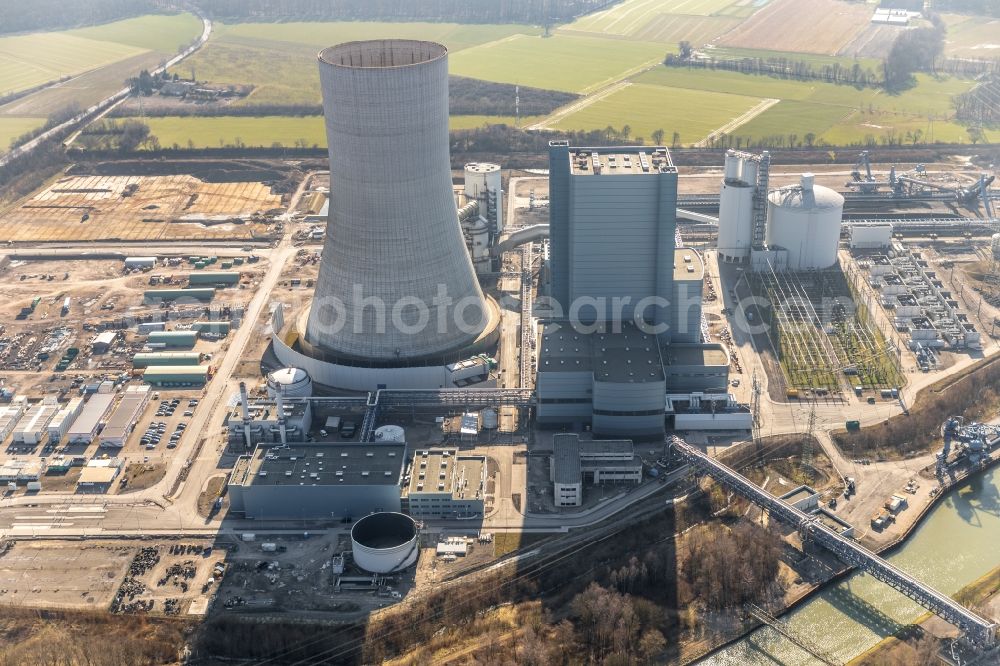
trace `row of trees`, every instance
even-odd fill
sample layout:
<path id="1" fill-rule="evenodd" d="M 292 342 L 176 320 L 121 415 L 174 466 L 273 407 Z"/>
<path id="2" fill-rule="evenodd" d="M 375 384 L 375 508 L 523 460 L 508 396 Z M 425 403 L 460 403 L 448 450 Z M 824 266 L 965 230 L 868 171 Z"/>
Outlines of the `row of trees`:
<path id="1" fill-rule="evenodd" d="M 105 119 L 90 125 L 82 132 L 78 140 L 83 148 L 88 150 L 115 151 L 126 153 L 141 149 L 156 150 L 160 148 L 159 140 L 150 134 L 150 128 L 147 124 L 137 120 L 131 120 L 119 121 L 115 119 Z"/>
<path id="2" fill-rule="evenodd" d="M 664 64 L 669 66 L 711 70 L 722 70 L 748 74 L 763 75 L 792 80 L 818 80 L 832 83 L 862 87 L 881 86 L 883 82 L 882 76 L 870 68 L 863 67 L 858 61 L 849 67 L 836 63 L 820 65 L 791 57 L 751 57 L 738 58 L 692 57 L 693 52 L 689 43 L 681 42 L 680 52 L 676 54 L 668 54 L 664 60 Z"/>

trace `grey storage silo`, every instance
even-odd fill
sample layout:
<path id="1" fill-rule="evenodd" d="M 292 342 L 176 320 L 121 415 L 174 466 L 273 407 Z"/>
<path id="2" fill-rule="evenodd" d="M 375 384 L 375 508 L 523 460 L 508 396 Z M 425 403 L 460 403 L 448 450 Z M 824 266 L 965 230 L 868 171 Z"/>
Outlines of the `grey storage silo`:
<path id="1" fill-rule="evenodd" d="M 464 244 L 452 188 L 449 153 L 447 48 L 432 42 L 405 40 L 375 40 L 345 43 L 319 52 L 319 65 L 330 160 L 330 202 L 327 234 L 315 294 L 305 333 L 305 341 L 335 358 L 360 359 L 372 362 L 415 361 L 448 355 L 475 342 L 486 327 L 489 310 Z"/>

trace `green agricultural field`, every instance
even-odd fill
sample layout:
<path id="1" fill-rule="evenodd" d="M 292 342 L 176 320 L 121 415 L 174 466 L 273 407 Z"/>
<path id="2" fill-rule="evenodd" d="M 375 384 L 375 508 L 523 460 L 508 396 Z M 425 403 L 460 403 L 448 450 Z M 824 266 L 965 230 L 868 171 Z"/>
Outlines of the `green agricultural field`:
<path id="1" fill-rule="evenodd" d="M 308 147 L 327 145 L 323 117 L 317 116 L 296 117 L 274 116 L 244 117 L 240 116 L 206 117 L 173 117 L 146 118 L 142 121 L 149 125 L 151 134 L 157 137 L 162 147 L 169 148 L 175 145 L 181 148 L 214 148 L 240 144 L 252 147 L 267 147 L 277 144 L 287 147 L 303 146 Z M 450 117 L 450 129 L 469 129 L 491 124 L 514 124 L 514 117 L 467 115 Z M 520 119 L 522 127 L 540 119 L 531 116 Z M 4 120 L 0 118 L 0 137 L 4 129 Z"/>
<path id="2" fill-rule="evenodd" d="M 541 30 L 529 26 L 507 25 L 470 25 L 426 23 L 387 23 L 343 22 L 297 23 L 282 24 L 264 23 L 232 24 L 216 24 L 210 44 L 171 70 L 183 76 L 218 84 L 252 84 L 256 88 L 248 98 L 236 103 L 242 105 L 293 104 L 317 104 L 320 100 L 317 54 L 322 47 L 345 41 L 371 38 L 402 37 L 439 40 L 452 50 L 451 61 L 455 59 L 456 53 L 475 44 L 487 43 L 524 33 L 539 34 Z"/>
<path id="3" fill-rule="evenodd" d="M 947 33 L 945 41 L 945 54 L 952 57 L 983 59 L 991 59 L 1000 58 L 1000 19 L 993 19 L 960 15 L 943 15 L 947 26 Z"/>
<path id="4" fill-rule="evenodd" d="M 741 126 L 733 134 L 755 140 L 776 136 L 786 137 L 791 134 L 796 134 L 801 141 L 810 132 L 817 139 L 827 130 L 849 117 L 854 112 L 847 107 L 789 100 L 784 100 Z"/>
<path id="5" fill-rule="evenodd" d="M 730 133 L 751 139 L 794 134 L 801 140 L 808 132 L 816 135 L 817 139 L 836 145 L 865 141 L 870 137 L 877 141 L 888 136 L 905 135 L 919 129 L 923 141 L 966 142 L 970 140 L 965 129 L 952 121 L 951 97 L 972 87 L 973 82 L 949 77 L 936 78 L 925 74 L 917 75 L 915 87 L 898 94 L 891 94 L 876 88 L 863 88 L 812 81 L 798 81 L 724 71 L 660 67 L 638 76 L 635 80 L 645 85 L 661 86 L 674 90 L 723 92 L 783 100 Z"/>
<path id="6" fill-rule="evenodd" d="M 167 55 L 176 52 L 181 45 L 191 42 L 201 33 L 201 22 L 191 14 L 150 15 L 93 27 L 62 32 L 38 33 L 0 38 L 0 95 L 20 91 L 68 76 L 81 74 L 153 51 Z"/>
<path id="7" fill-rule="evenodd" d="M 0 154 L 6 152 L 9 148 L 11 141 L 25 133 L 34 129 L 44 124 L 45 120 L 41 118 L 9 117 L 0 116 Z"/>
<path id="8" fill-rule="evenodd" d="M 203 28 L 201 20 L 189 12 L 169 15 L 148 15 L 69 31 L 65 34 L 96 40 L 133 46 L 138 48 L 152 50 L 164 54 L 173 54 L 199 37 L 202 33 Z"/>
<path id="9" fill-rule="evenodd" d="M 65 76 L 79 74 L 141 53 L 143 49 L 127 45 L 88 39 L 64 33 L 40 33 L 0 38 L 0 94 L 12 93 L 53 81 Z"/>
<path id="10" fill-rule="evenodd" d="M 491 81 L 524 85 L 570 92 L 589 92 L 660 62 L 666 53 L 664 45 L 652 43 L 565 35 L 558 34 L 548 38 L 521 35 L 464 50 L 450 57 L 450 70 L 452 74 Z"/>
<path id="11" fill-rule="evenodd" d="M 632 137 L 642 137 L 651 142 L 651 133 L 658 129 L 665 130 L 665 142 L 671 142 L 673 132 L 679 133 L 681 144 L 692 144 L 702 140 L 714 130 L 737 118 L 761 102 L 761 98 L 725 93 L 679 89 L 652 85 L 636 84 L 627 87 L 569 116 L 555 126 L 559 129 L 574 130 L 602 129 L 610 125 L 619 130 L 626 124 L 630 127 Z"/>
<path id="12" fill-rule="evenodd" d="M 429 40 L 445 44 L 452 53 L 473 46 L 503 39 L 516 34 L 539 35 L 543 32 L 539 27 L 514 24 L 495 25 L 491 24 L 476 25 L 470 24 L 439 23 L 323 22 L 291 22 L 287 23 L 247 23 L 220 26 L 220 38 L 277 41 L 314 46 L 316 52 L 320 48 L 347 41 L 394 38 Z"/>
<path id="13" fill-rule="evenodd" d="M 735 0 L 626 0 L 605 10 L 584 16 L 569 25 L 569 30 L 627 36 L 634 36 L 645 29 L 648 25 L 664 16 L 694 17 L 698 16 L 707 17 L 717 15 L 736 3 Z"/>

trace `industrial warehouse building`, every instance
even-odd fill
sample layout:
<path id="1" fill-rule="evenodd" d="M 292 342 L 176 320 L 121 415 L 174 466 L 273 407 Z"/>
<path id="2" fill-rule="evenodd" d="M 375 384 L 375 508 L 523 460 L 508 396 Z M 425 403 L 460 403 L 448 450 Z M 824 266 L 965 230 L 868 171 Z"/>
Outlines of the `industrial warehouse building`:
<path id="1" fill-rule="evenodd" d="M 75 397 L 59 410 L 50 422 L 48 427 L 50 443 L 59 443 L 67 433 L 72 424 L 82 411 L 84 404 L 84 399 L 81 397 Z"/>
<path id="2" fill-rule="evenodd" d="M 147 338 L 147 344 L 151 346 L 159 346 L 165 348 L 178 348 L 189 349 L 195 346 L 200 332 L 194 330 L 180 331 L 156 331 L 150 332 Z"/>
<path id="3" fill-rule="evenodd" d="M 405 461 L 406 445 L 402 443 L 363 444 L 296 444 L 291 447 L 258 446 L 252 454 L 240 456 L 231 475 L 228 489 L 232 510 L 248 518 L 264 520 L 327 519 L 359 518 L 373 512 L 400 510 L 400 485 Z"/>
<path id="4" fill-rule="evenodd" d="M 96 437 L 101 425 L 111 408 L 115 397 L 114 393 L 96 393 L 91 396 L 84 406 L 79 416 L 75 419 L 67 432 L 67 439 L 70 444 L 89 444 Z"/>
<path id="5" fill-rule="evenodd" d="M 171 366 L 152 366 L 145 369 L 142 376 L 143 380 L 153 386 L 164 388 L 181 388 L 202 386 L 207 383 L 210 377 L 210 366 L 184 365 L 173 365 Z"/>
<path id="6" fill-rule="evenodd" d="M 49 423 L 59 409 L 58 405 L 54 402 L 49 402 L 53 398 L 47 398 L 46 401 L 32 405 L 17 424 L 13 431 L 13 442 L 30 445 L 38 445 L 47 435 Z"/>
<path id="7" fill-rule="evenodd" d="M 14 430 L 27 408 L 27 402 L 25 396 L 16 396 L 9 405 L 0 406 L 0 441 L 5 440 Z"/>
<path id="8" fill-rule="evenodd" d="M 571 433 L 560 433 L 553 436 L 553 452 L 550 468 L 550 479 L 553 483 L 554 502 L 557 507 L 581 506 L 583 499 L 583 485 L 588 484 L 592 485 L 609 484 L 640 484 L 642 479 L 642 460 L 635 454 L 633 442 L 629 440 L 580 440 L 579 435 Z"/>
<path id="9" fill-rule="evenodd" d="M 100 354 L 107 353 L 111 347 L 118 339 L 119 335 L 119 331 L 104 331 L 95 336 L 92 342 L 92 349 L 94 354 Z"/>
<path id="10" fill-rule="evenodd" d="M 112 414 L 100 436 L 100 446 L 120 448 L 124 446 L 135 425 L 149 401 L 151 395 L 149 386 L 130 386 L 126 390 L 116 409 Z"/>
<path id="11" fill-rule="evenodd" d="M 432 519 L 465 518 L 481 517 L 485 515 L 485 505 L 487 465 L 485 456 L 462 454 L 455 448 L 420 449 L 413 454 L 409 482 L 404 485 L 402 497 L 402 509 L 414 518 L 427 520 Z"/>
<path id="12" fill-rule="evenodd" d="M 241 278 L 241 274 L 237 272 L 202 271 L 194 272 L 189 275 L 189 283 L 192 287 L 197 286 L 209 285 L 216 286 L 232 286 L 238 284 Z"/>
<path id="13" fill-rule="evenodd" d="M 155 366 L 197 366 L 201 361 L 201 355 L 196 352 L 151 352 L 149 353 L 139 353 L 135 354 L 132 361 L 133 367 L 138 369 Z"/>
<path id="14" fill-rule="evenodd" d="M 186 289 L 170 289 L 148 290 L 144 291 L 144 304 L 149 305 L 156 305 L 168 301 L 173 302 L 177 301 L 184 302 L 207 302 L 212 300 L 215 295 L 215 288 L 188 288 Z"/>

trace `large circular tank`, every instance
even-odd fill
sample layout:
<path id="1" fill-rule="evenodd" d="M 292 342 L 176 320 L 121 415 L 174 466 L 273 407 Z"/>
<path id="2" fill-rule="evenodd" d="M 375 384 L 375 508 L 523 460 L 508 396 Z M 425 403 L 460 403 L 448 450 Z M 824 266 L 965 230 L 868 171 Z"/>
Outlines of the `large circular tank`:
<path id="1" fill-rule="evenodd" d="M 374 439 L 376 442 L 391 443 L 400 443 L 405 442 L 405 431 L 402 427 L 395 425 L 385 425 L 376 429 L 374 433 Z"/>
<path id="2" fill-rule="evenodd" d="M 836 263 L 844 205 L 844 197 L 831 189 L 815 184 L 813 174 L 803 174 L 799 186 L 781 188 L 768 193 L 768 216 L 765 240 L 769 248 L 781 248 L 787 250 L 787 269 L 795 271 L 829 268 Z"/>
<path id="3" fill-rule="evenodd" d="M 352 550 L 355 563 L 362 569 L 369 572 L 385 574 L 400 570 L 414 563 L 419 553 L 417 528 L 413 519 L 402 513 L 382 512 L 369 515 L 361 519 L 352 527 L 351 534 Z"/>
<path id="4" fill-rule="evenodd" d="M 273 399 L 279 391 L 285 397 L 310 397 L 312 393 L 312 381 L 307 372 L 299 368 L 287 367 L 269 373 L 267 377 L 267 394 Z"/>

